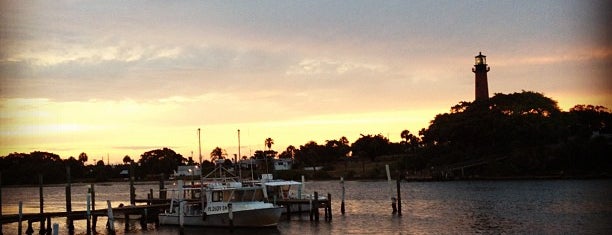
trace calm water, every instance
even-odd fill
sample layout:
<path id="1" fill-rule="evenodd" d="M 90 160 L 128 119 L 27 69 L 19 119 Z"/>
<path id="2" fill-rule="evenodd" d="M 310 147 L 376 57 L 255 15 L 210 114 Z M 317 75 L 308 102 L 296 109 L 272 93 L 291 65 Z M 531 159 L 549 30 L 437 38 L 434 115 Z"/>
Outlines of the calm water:
<path id="1" fill-rule="evenodd" d="M 293 217 L 291 221 L 283 220 L 276 229 L 236 229 L 231 233 L 226 229 L 213 229 L 187 228 L 185 234 L 380 234 L 442 234 L 501 233 L 514 234 L 518 233 L 575 234 L 612 234 L 612 180 L 541 180 L 536 181 L 466 181 L 444 182 L 402 182 L 402 218 L 391 214 L 389 186 L 386 181 L 345 181 L 346 197 L 346 215 L 340 215 L 340 203 L 341 187 L 338 181 L 308 182 L 306 191 L 315 190 L 322 194 L 331 193 L 333 201 L 333 219 L 331 223 L 324 222 L 321 209 L 321 223 L 310 222 L 306 213 L 301 217 Z M 18 200 L 23 200 L 24 212 L 38 212 L 38 188 L 34 187 L 2 188 L 2 214 L 18 213 Z M 129 183 L 124 183 L 96 184 L 96 208 L 106 208 L 106 200 L 111 200 L 114 206 L 120 203 L 129 204 Z M 123 221 L 115 221 L 116 234 L 158 234 L 163 235 L 180 233 L 178 228 L 165 226 L 155 229 L 152 223 L 145 232 L 136 221 L 130 222 L 130 230 L 125 232 Z M 45 199 L 45 211 L 65 211 L 64 185 L 44 187 Z M 87 185 L 73 184 L 72 192 L 73 210 L 85 210 Z M 137 198 L 145 198 L 150 189 L 157 189 L 157 183 L 153 182 L 148 184 L 136 184 Z M 3 226 L 4 234 L 16 234 L 17 224 L 8 224 Z M 85 221 L 75 221 L 76 234 L 85 234 Z M 100 217 L 97 228 L 98 234 L 106 234 L 105 226 L 106 218 Z M 57 219 L 51 222 L 60 224 L 60 234 L 67 234 L 65 220 Z"/>

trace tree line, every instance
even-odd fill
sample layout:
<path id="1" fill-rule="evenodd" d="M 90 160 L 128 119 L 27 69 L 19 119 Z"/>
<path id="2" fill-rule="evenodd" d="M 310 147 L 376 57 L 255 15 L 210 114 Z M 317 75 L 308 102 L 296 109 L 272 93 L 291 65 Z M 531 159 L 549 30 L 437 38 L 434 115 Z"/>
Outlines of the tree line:
<path id="1" fill-rule="evenodd" d="M 397 167 L 402 173 L 413 174 L 426 172 L 431 175 L 440 174 L 457 174 L 456 170 L 463 165 L 479 162 L 478 166 L 463 169 L 462 174 L 473 176 L 501 176 L 574 175 L 609 176 L 612 168 L 612 114 L 603 106 L 577 105 L 566 112 L 560 110 L 556 101 L 537 92 L 523 91 L 519 93 L 505 94 L 499 93 L 487 100 L 468 102 L 462 101 L 450 108 L 450 112 L 436 115 L 427 128 L 421 129 L 416 135 L 406 130 L 401 131 L 401 141 L 397 143 L 380 134 L 363 134 L 351 144 L 345 136 L 320 144 L 312 140 L 298 147 L 290 145 L 280 153 L 272 149 L 274 141 L 271 137 L 265 140 L 266 149 L 255 151 L 254 156 L 239 156 L 229 157 L 224 149 L 217 147 L 210 152 L 211 161 L 205 160 L 201 165 L 203 172 L 214 167 L 213 162 L 220 160 L 231 167 L 237 160 L 253 159 L 265 162 L 265 167 L 270 168 L 274 158 L 293 159 L 295 168 L 332 165 L 344 162 L 376 162 L 382 156 L 394 156 Z M 70 167 L 72 177 L 100 181 L 116 176 L 132 164 L 137 178 L 145 178 L 162 174 L 169 176 L 178 166 L 200 164 L 189 158 L 185 158 L 168 147 L 144 152 L 137 161 L 126 155 L 122 165 L 108 166 L 101 160 L 92 165 L 84 165 L 88 158 L 85 153 L 63 160 L 56 154 L 38 151 L 30 153 L 13 153 L 0 158 L 0 170 L 2 174 L 3 184 L 36 184 L 38 179 L 32 175 L 43 174 L 46 183 L 65 182 L 66 166 Z"/>

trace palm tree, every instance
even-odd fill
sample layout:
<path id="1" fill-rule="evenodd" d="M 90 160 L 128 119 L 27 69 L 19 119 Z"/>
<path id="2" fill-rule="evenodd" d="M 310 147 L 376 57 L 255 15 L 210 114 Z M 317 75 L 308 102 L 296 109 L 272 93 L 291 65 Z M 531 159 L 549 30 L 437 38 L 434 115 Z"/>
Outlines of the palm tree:
<path id="1" fill-rule="evenodd" d="M 225 154 L 226 156 L 225 150 L 224 150 L 219 147 L 215 147 L 217 148 L 213 149 L 211 153 L 210 152 L 211 160 L 213 163 L 218 159 L 224 159 Z"/>
<path id="2" fill-rule="evenodd" d="M 268 137 L 265 141 L 265 144 L 268 148 L 268 150 L 271 150 L 271 146 L 274 144 L 274 140 L 272 138 Z"/>
<path id="3" fill-rule="evenodd" d="M 268 137 L 265 141 L 265 144 L 268 148 L 268 154 L 265 154 L 264 158 L 266 167 L 266 173 L 268 173 L 268 165 L 267 158 L 268 160 L 268 155 L 271 151 L 269 150 L 271 150 L 271 146 L 274 144 L 274 140 L 272 138 Z"/>
<path id="4" fill-rule="evenodd" d="M 404 143 L 407 143 L 410 136 L 411 135 L 409 130 L 403 130 L 400 135 L 401 135 L 401 137 L 404 141 Z"/>

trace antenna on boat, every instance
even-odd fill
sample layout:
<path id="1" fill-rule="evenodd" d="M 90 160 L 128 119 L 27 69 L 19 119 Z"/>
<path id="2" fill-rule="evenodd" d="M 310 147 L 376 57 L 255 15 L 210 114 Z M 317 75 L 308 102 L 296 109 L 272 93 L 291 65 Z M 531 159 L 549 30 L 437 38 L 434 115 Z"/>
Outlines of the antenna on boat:
<path id="1" fill-rule="evenodd" d="M 238 138 L 238 155 L 236 161 L 235 159 L 235 163 L 238 163 L 241 158 L 240 147 L 240 129 L 237 130 Z M 239 176 L 242 181 L 241 168 L 241 164 L 238 164 Z"/>
<path id="2" fill-rule="evenodd" d="M 200 166 L 202 166 L 202 162 L 201 147 L 200 131 L 200 128 L 196 129 L 198 130 L 198 137 L 199 153 L 199 162 Z"/>

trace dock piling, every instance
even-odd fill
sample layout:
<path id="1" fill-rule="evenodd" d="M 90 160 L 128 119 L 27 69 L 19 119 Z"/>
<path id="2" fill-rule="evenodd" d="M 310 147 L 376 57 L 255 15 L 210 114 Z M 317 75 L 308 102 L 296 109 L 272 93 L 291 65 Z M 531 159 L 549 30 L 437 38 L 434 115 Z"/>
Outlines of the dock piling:
<path id="1" fill-rule="evenodd" d="M 41 174 L 38 175 L 39 181 L 39 212 L 41 217 L 40 226 L 40 234 L 44 234 L 45 229 L 44 222 L 45 224 L 45 220 L 43 219 L 42 219 L 44 212 L 43 210 L 44 206 L 43 187 L 43 175 Z"/>
<path id="2" fill-rule="evenodd" d="M 318 198 L 318 193 L 316 190 L 314 193 L 314 204 L 312 209 L 313 209 L 314 218 L 316 222 L 319 222 L 319 208 L 320 204 Z"/>
<path id="3" fill-rule="evenodd" d="M 86 197 L 86 230 L 88 231 L 86 231 L 88 235 L 91 234 L 91 188 L 89 188 Z"/>
<path id="4" fill-rule="evenodd" d="M 340 178 L 342 188 L 341 195 L 341 214 L 344 215 L 345 213 L 345 189 L 344 180 L 342 176 L 341 179 Z"/>
<path id="5" fill-rule="evenodd" d="M 130 165 L 129 173 L 130 175 L 130 205 L 135 205 L 135 191 L 134 182 L 135 178 L 134 173 L 134 164 L 133 161 Z"/>
<path id="6" fill-rule="evenodd" d="M 22 210 L 23 206 L 23 202 L 21 201 L 19 201 L 18 212 L 19 212 L 18 227 L 18 235 L 21 235 L 22 233 L 22 224 L 23 212 Z"/>
<path id="7" fill-rule="evenodd" d="M 0 217 L 2 217 L 2 173 L 0 170 Z M 0 227 L 0 235 L 3 235 L 3 232 L 1 224 Z"/>
<path id="8" fill-rule="evenodd" d="M 397 194 L 398 211 L 398 216 L 402 216 L 401 201 L 401 195 L 400 178 L 398 178 L 396 182 Z"/>
<path id="9" fill-rule="evenodd" d="M 108 219 L 107 224 L 107 229 L 109 230 L 109 234 L 115 234 L 114 223 L 114 217 L 112 208 L 110 200 L 107 200 L 107 204 L 108 208 L 107 215 Z"/>
<path id="10" fill-rule="evenodd" d="M 67 220 L 68 230 L 70 234 L 74 234 L 74 226 L 73 221 L 70 215 L 72 210 L 71 205 L 71 172 L 70 166 L 66 166 L 66 182 L 67 180 L 66 187 L 66 204 Z"/>
<path id="11" fill-rule="evenodd" d="M 329 192 L 327 195 L 327 201 L 326 208 L 328 211 L 328 216 L 327 221 L 330 222 L 332 221 L 332 204 L 331 195 Z"/>

